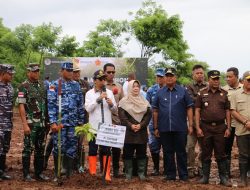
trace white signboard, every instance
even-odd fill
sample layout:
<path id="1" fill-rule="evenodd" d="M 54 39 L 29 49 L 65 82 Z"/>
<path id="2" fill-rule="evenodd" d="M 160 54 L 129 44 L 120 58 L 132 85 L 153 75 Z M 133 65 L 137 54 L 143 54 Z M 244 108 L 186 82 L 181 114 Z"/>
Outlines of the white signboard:
<path id="1" fill-rule="evenodd" d="M 124 144 L 125 137 L 126 131 L 126 127 L 124 126 L 107 124 L 105 123 L 100 123 L 98 131 L 97 130 L 96 144 L 110 147 L 123 148 Z"/>

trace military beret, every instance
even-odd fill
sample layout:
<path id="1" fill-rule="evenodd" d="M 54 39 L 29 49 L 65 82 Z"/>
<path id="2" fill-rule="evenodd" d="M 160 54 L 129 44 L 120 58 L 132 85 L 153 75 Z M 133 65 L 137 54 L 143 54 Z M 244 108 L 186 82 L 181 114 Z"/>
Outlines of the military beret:
<path id="1" fill-rule="evenodd" d="M 220 77 L 220 72 L 217 70 L 212 70 L 207 73 L 209 79 L 211 77 L 212 78 L 216 78 Z"/>
<path id="2" fill-rule="evenodd" d="M 94 81 L 96 79 L 104 78 L 107 76 L 105 75 L 103 70 L 98 70 L 94 73 L 93 77 Z"/>
<path id="3" fill-rule="evenodd" d="M 165 75 L 169 75 L 168 74 L 172 75 L 176 75 L 176 69 L 171 67 L 167 68 L 165 70 Z"/>
<path id="4" fill-rule="evenodd" d="M 6 72 L 12 74 L 16 73 L 15 72 L 14 70 L 14 66 L 13 65 L 5 64 L 0 64 L 0 71 Z"/>
<path id="5" fill-rule="evenodd" d="M 27 66 L 27 70 L 29 71 L 33 71 L 31 72 L 35 71 L 40 70 L 40 65 L 36 63 L 29 63 Z"/>
<path id="6" fill-rule="evenodd" d="M 61 65 L 61 69 L 72 70 L 73 72 L 73 63 L 71 62 L 63 62 Z"/>
<path id="7" fill-rule="evenodd" d="M 246 71 L 243 75 L 243 80 L 245 79 L 249 80 L 247 79 L 250 79 L 250 71 Z"/>
<path id="8" fill-rule="evenodd" d="M 158 68 L 157 70 L 156 68 L 155 76 L 159 76 L 163 77 L 165 74 L 165 72 L 163 68 Z"/>

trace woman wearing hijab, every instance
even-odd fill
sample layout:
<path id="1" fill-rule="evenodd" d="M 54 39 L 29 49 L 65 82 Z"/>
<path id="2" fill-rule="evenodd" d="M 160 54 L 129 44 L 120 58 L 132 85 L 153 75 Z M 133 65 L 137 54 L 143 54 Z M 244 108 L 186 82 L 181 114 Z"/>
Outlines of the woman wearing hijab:
<path id="1" fill-rule="evenodd" d="M 119 103 L 119 108 L 118 108 L 120 120 L 121 120 L 121 124 L 127 127 L 126 132 L 124 147 L 125 171 L 127 181 L 132 178 L 132 173 L 133 167 L 132 160 L 136 150 L 136 157 L 138 169 L 138 175 L 141 180 L 145 180 L 146 160 L 146 153 L 148 136 L 147 131 L 147 127 L 149 123 L 151 116 L 150 104 L 140 94 L 140 84 L 138 80 L 133 80 L 128 83 L 128 93 Z"/>

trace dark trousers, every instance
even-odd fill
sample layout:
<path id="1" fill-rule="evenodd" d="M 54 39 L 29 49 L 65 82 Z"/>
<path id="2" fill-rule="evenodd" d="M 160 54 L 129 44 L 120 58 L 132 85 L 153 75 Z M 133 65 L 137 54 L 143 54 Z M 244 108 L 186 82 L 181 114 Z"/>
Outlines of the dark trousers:
<path id="1" fill-rule="evenodd" d="M 147 144 L 129 144 L 125 143 L 124 146 L 124 159 L 127 160 L 132 160 L 134 157 L 134 153 L 136 153 L 136 159 L 138 160 L 142 159 L 146 159 L 146 154 Z"/>
<path id="2" fill-rule="evenodd" d="M 96 144 L 96 140 L 94 139 L 91 141 L 89 141 L 89 156 L 97 156 L 98 149 L 99 147 L 99 154 L 103 155 L 107 155 L 109 154 L 110 156 L 110 147 L 102 146 L 100 146 Z"/>
<path id="3" fill-rule="evenodd" d="M 201 125 L 204 136 L 205 137 L 200 138 L 201 142 L 202 150 L 202 162 L 210 161 L 214 150 L 214 155 L 217 161 L 221 161 L 226 159 L 225 148 L 225 139 L 224 134 L 226 129 L 226 125 L 224 124 L 216 126 L 212 126 L 204 124 L 202 126 Z"/>
<path id="4" fill-rule="evenodd" d="M 235 138 L 237 139 L 237 143 L 239 151 L 239 163 L 242 164 L 247 164 L 250 160 L 250 134 L 246 135 L 238 136 Z"/>
<path id="5" fill-rule="evenodd" d="M 122 149 L 118 148 L 112 147 L 112 152 L 113 166 L 113 168 L 116 163 L 118 165 L 116 167 L 120 168 L 119 167 L 119 163 L 121 150 Z"/>
<path id="6" fill-rule="evenodd" d="M 8 152 L 10 148 L 11 135 L 11 131 L 4 131 L 0 129 L 0 155 L 6 155 Z"/>
<path id="7" fill-rule="evenodd" d="M 230 137 L 226 138 L 225 145 L 225 153 L 227 157 L 227 160 L 231 160 L 231 153 L 234 140 L 235 134 L 235 127 L 232 127 L 232 131 L 231 132 Z"/>
<path id="8" fill-rule="evenodd" d="M 175 180 L 176 178 L 176 169 L 175 156 L 176 154 L 177 167 L 180 180 L 186 180 L 188 176 L 187 165 L 187 156 L 185 148 L 187 143 L 187 132 L 160 132 L 160 136 L 161 142 L 163 149 L 163 155 L 166 168 L 165 170 L 167 179 Z"/>

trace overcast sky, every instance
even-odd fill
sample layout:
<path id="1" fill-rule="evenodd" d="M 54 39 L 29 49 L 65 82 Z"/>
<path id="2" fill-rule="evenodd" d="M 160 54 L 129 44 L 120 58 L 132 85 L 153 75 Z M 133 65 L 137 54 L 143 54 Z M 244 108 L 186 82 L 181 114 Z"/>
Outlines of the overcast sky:
<path id="1" fill-rule="evenodd" d="M 238 67 L 241 74 L 245 71 L 250 69 L 250 0 L 155 0 L 164 7 L 170 16 L 177 13 L 184 22 L 183 30 L 184 34 L 184 39 L 187 41 L 190 48 L 189 52 L 193 54 L 197 60 L 208 62 L 210 69 L 216 69 L 223 71 L 232 66 Z M 118 20 L 131 18 L 128 14 L 129 11 L 137 11 L 141 6 L 142 0 L 0 0 L 0 15 L 3 19 L 3 24 L 12 29 L 21 24 L 31 24 L 35 26 L 45 23 L 51 22 L 55 26 L 62 26 L 63 30 L 63 34 L 74 35 L 81 44 L 86 38 L 88 32 L 95 29 L 100 19 L 108 19 L 110 18 Z M 135 42 L 131 42 L 128 46 L 124 47 L 125 57 L 140 57 L 139 45 Z"/>

